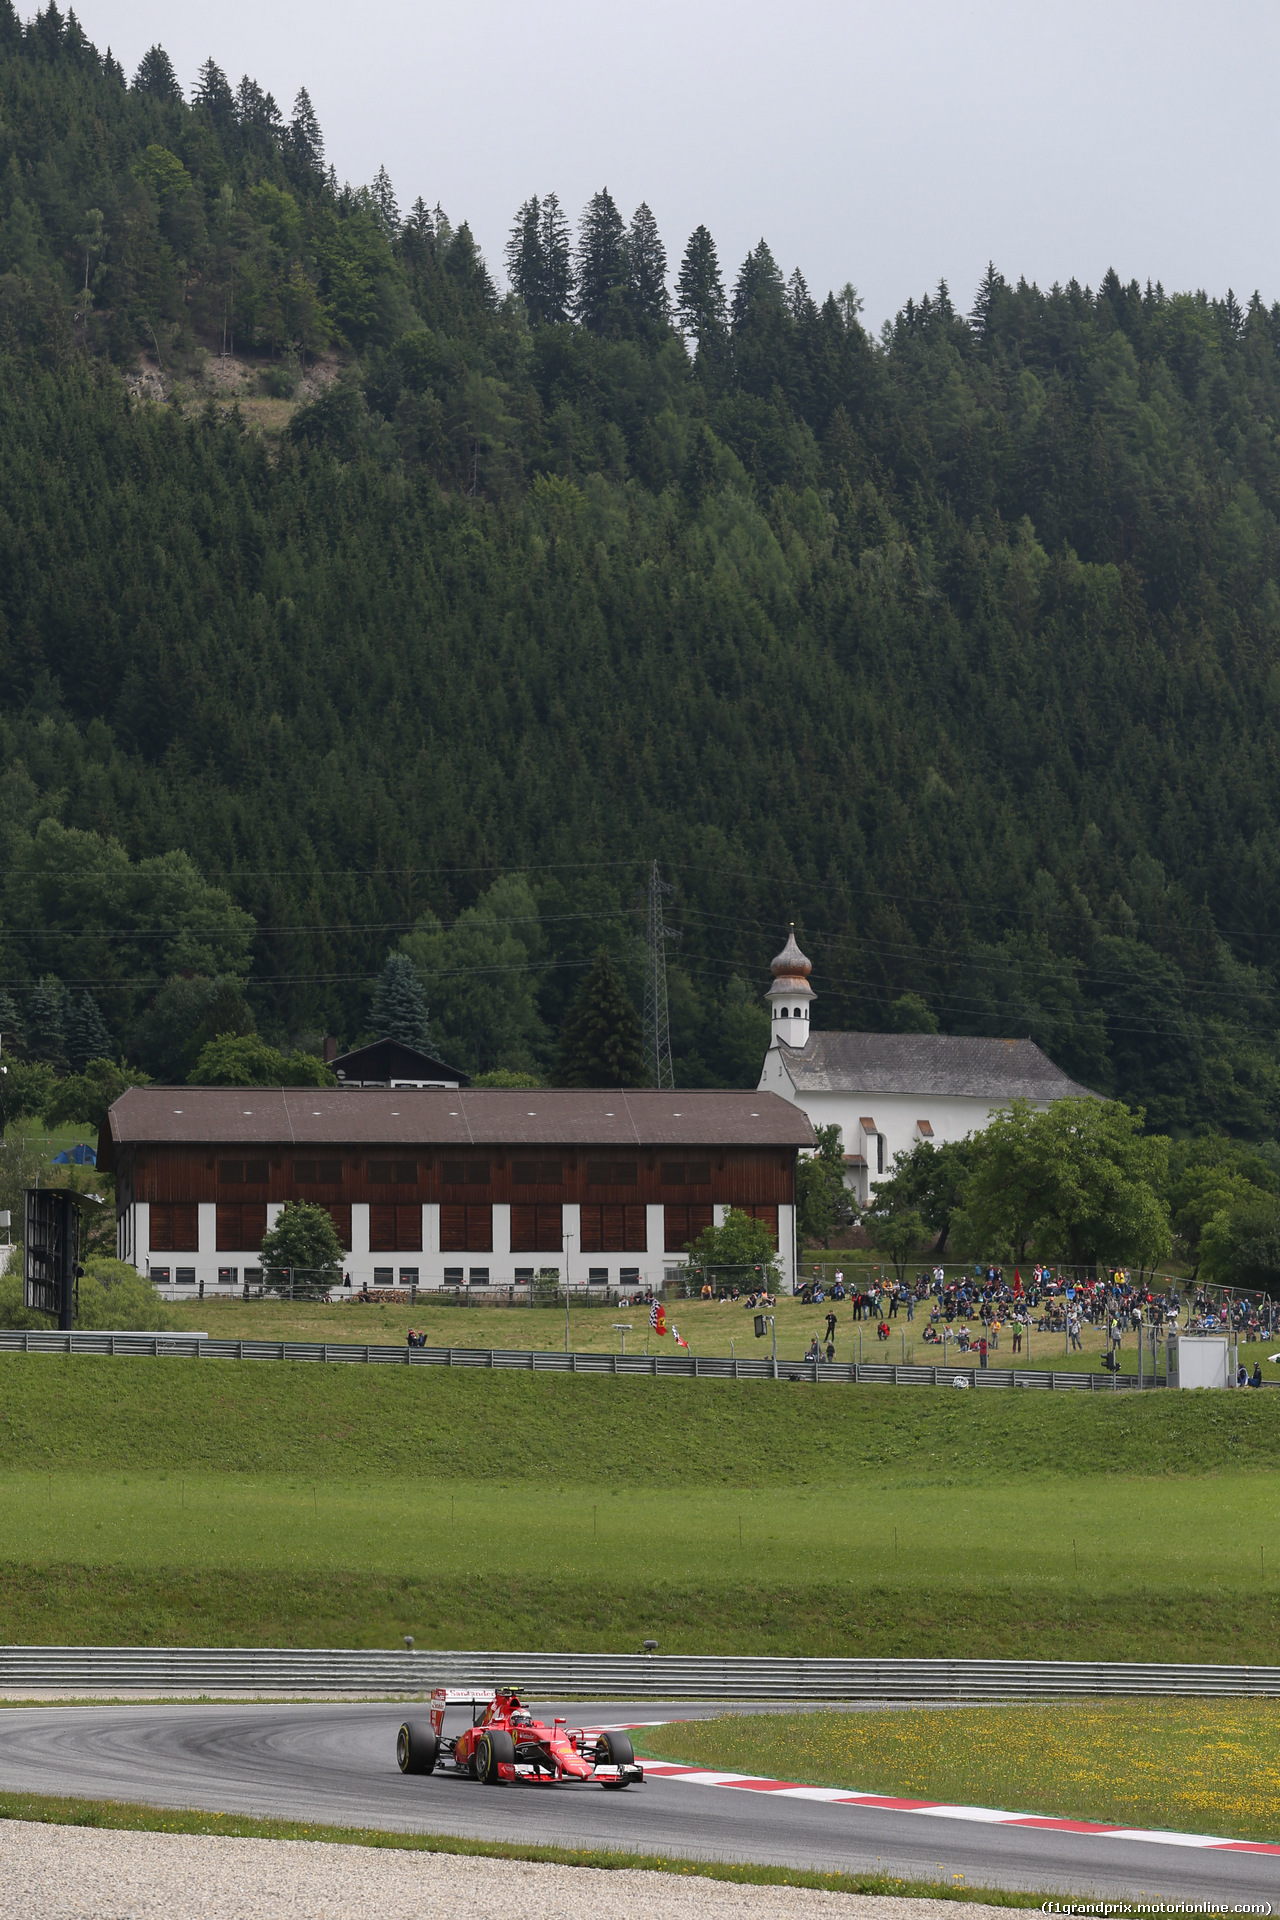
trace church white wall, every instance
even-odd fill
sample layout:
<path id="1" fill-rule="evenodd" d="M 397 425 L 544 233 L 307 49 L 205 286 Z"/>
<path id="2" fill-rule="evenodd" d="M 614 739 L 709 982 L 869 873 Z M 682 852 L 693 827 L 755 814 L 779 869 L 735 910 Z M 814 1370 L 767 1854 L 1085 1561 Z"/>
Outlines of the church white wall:
<path id="1" fill-rule="evenodd" d="M 931 1124 L 934 1145 L 957 1140 L 986 1127 L 992 1117 L 1007 1105 L 987 1097 L 941 1096 L 836 1091 L 828 1092 L 797 1091 L 778 1052 L 771 1050 L 765 1060 L 760 1085 L 801 1107 L 815 1128 L 838 1124 L 846 1155 L 864 1155 L 868 1167 L 852 1170 L 847 1181 L 859 1204 L 865 1206 L 873 1197 L 871 1189 L 876 1179 L 890 1175 L 894 1153 L 910 1150 L 923 1137 L 917 1125 L 922 1118 Z M 863 1117 L 874 1120 L 877 1134 L 883 1137 L 883 1174 L 879 1173 L 875 1138 L 867 1139 L 860 1124 Z"/>

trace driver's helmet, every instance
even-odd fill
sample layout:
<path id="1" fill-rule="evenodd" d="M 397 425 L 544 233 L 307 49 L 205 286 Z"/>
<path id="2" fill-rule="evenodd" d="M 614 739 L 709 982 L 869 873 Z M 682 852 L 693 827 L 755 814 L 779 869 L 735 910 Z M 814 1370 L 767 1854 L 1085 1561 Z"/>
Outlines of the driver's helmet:
<path id="1" fill-rule="evenodd" d="M 510 1716 L 512 1725 L 519 1726 L 532 1725 L 533 1717 L 529 1710 L 522 1708 L 517 1708 Z"/>

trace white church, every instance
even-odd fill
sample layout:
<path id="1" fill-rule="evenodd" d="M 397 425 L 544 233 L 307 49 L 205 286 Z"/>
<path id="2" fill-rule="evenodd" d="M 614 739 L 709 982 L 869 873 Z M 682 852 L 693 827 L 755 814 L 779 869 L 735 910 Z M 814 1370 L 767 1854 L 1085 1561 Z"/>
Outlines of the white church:
<path id="1" fill-rule="evenodd" d="M 765 996 L 771 1005 L 771 1040 L 758 1085 L 799 1105 L 815 1127 L 838 1124 L 844 1148 L 847 1184 L 860 1207 L 870 1204 L 873 1181 L 890 1173 L 894 1154 L 925 1140 L 939 1145 L 984 1128 L 995 1114 L 1020 1097 L 1041 1108 L 1065 1097 L 1097 1097 L 1058 1068 L 1032 1040 L 964 1036 L 812 1031 L 809 1012 L 816 996 L 810 984 L 811 963 L 796 943 L 793 923 L 786 945 L 771 963 L 773 981 Z"/>

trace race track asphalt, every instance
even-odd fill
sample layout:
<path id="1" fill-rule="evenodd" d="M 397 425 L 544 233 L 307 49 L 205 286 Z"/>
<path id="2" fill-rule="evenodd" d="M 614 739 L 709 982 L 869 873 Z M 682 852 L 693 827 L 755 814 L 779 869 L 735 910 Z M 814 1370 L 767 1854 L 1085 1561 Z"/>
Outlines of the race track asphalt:
<path id="1" fill-rule="evenodd" d="M 447 1775 L 401 1777 L 393 1752 L 404 1707 L 369 1703 L 150 1705 L 18 1708 L 0 1710 L 0 1790 L 127 1800 L 337 1825 L 443 1833 L 478 1838 L 860 1872 L 1046 1893 L 1280 1904 L 1280 1858 L 970 1821 L 854 1805 L 810 1802 L 655 1778 L 621 1794 L 590 1787 L 493 1789 Z M 565 1708 L 573 1724 L 612 1724 L 692 1717 L 722 1708 L 598 1702 Z M 425 1719 L 425 1706 L 407 1711 Z"/>

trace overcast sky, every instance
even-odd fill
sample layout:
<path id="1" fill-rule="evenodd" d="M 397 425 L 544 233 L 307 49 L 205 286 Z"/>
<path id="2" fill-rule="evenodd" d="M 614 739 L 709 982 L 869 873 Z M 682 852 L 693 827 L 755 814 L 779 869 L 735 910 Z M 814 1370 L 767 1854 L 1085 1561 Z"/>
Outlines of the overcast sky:
<path id="1" fill-rule="evenodd" d="M 210 53 L 235 83 L 246 70 L 288 110 L 300 84 L 309 88 L 338 177 L 360 185 L 386 163 L 403 210 L 418 195 L 470 224 L 496 274 L 514 209 L 527 195 L 555 190 L 574 220 L 589 192 L 607 184 L 627 217 L 642 198 L 654 209 L 674 272 L 690 231 L 704 221 L 716 238 L 727 280 L 762 234 L 787 272 L 798 264 L 817 296 L 852 279 L 874 325 L 944 277 L 965 310 L 989 257 L 1009 279 L 1097 281 L 1110 264 L 1128 279 L 1280 298 L 1276 208 L 1280 10 L 1273 1 L 1095 0 L 1053 6 L 1026 0 L 804 0 L 788 6 L 753 0 L 477 0 L 444 8 L 391 0 L 339 5 L 333 0 L 225 0 L 215 9 L 161 6 L 153 0 L 76 0 L 79 19 L 100 49 L 109 43 L 129 74 L 154 40 L 165 45 L 186 88 Z"/>

